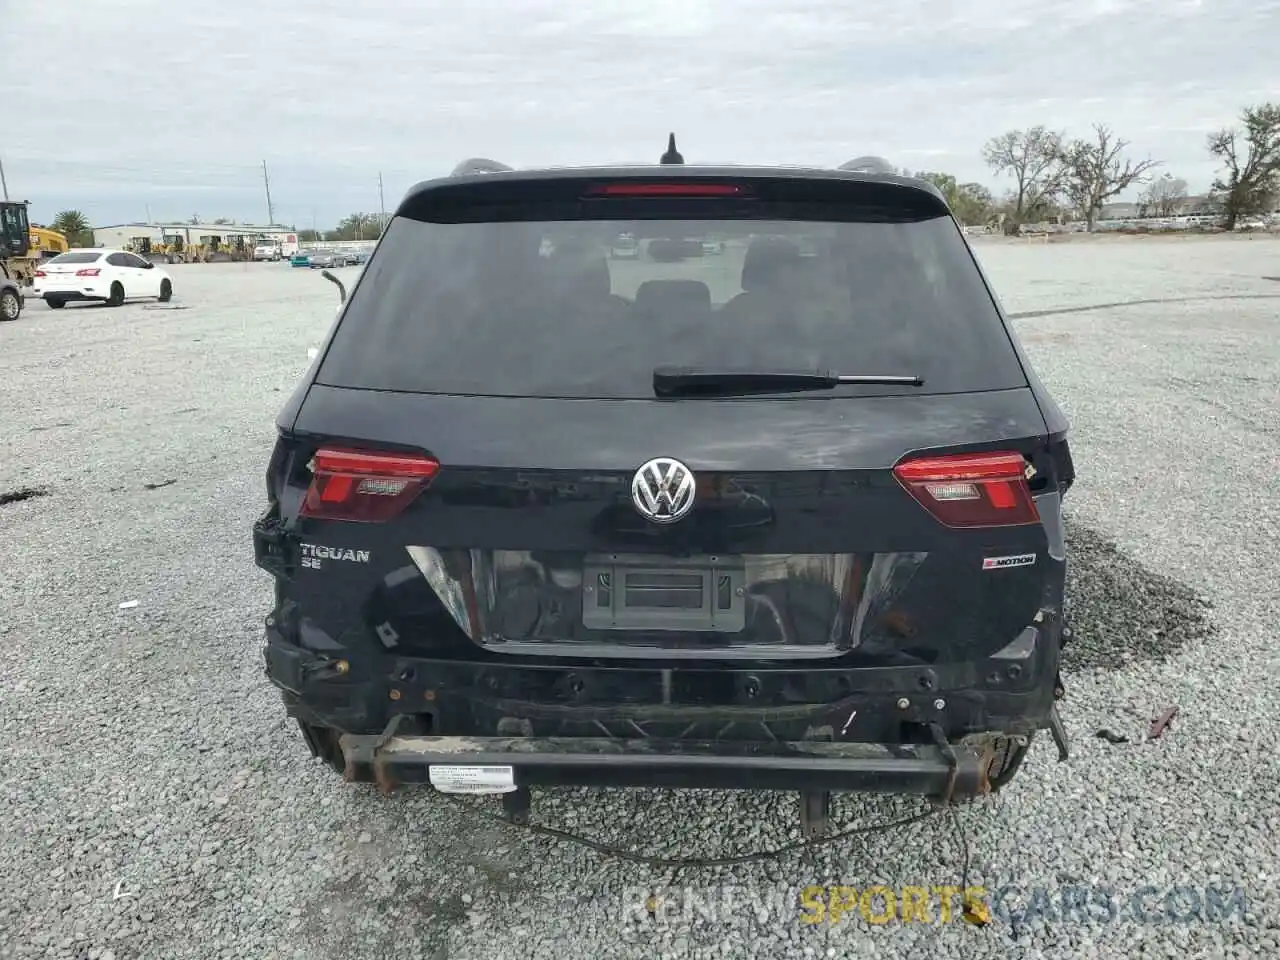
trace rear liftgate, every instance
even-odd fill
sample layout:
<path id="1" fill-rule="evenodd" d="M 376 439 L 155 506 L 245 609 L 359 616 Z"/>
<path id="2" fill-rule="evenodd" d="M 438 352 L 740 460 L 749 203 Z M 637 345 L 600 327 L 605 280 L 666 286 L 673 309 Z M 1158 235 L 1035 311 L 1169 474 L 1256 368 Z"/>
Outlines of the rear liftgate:
<path id="1" fill-rule="evenodd" d="M 669 694 L 673 660 L 695 669 L 737 661 L 811 664 L 835 678 L 846 658 L 865 658 L 868 676 L 899 668 L 916 676 L 934 670 L 942 685 L 964 688 L 958 681 L 970 663 L 1019 644 L 1045 602 L 1043 565 L 1048 563 L 1044 533 L 1027 484 L 1045 423 L 1028 391 L 1009 382 L 959 389 L 952 394 L 855 398 L 803 406 L 735 403 L 702 407 L 697 418 L 684 417 L 679 404 L 599 402 L 570 449 L 560 437 L 581 404 L 541 396 L 533 399 L 430 394 L 405 384 L 364 384 L 359 390 L 319 381 L 310 388 L 295 429 L 320 441 L 302 521 L 363 530 L 332 535 L 345 546 L 373 548 L 379 556 L 407 549 L 452 635 L 416 661 L 443 673 L 485 651 L 485 661 L 513 674 L 539 659 L 537 668 L 565 673 L 568 657 L 630 665 L 640 680 L 662 674 Z M 387 790 L 400 781 L 433 781 L 441 790 L 502 794 L 509 810 L 524 815 L 530 786 L 542 783 L 793 788 L 807 772 L 816 788 L 801 795 L 806 828 L 821 830 L 831 789 L 910 792 L 946 801 L 987 792 L 990 755 L 982 744 L 949 743 L 947 729 L 961 729 L 961 704 L 945 704 L 915 685 L 908 698 L 896 681 L 852 686 L 858 697 L 845 702 L 838 693 L 802 705 L 832 715 L 769 740 L 544 736 L 533 711 L 481 727 L 496 736 L 405 736 L 397 713 L 380 735 L 345 735 L 340 739 L 349 777 L 369 773 Z M 678 452 L 712 449 L 727 436 L 775 436 L 793 447 L 785 463 L 763 449 L 728 448 L 721 469 L 700 471 L 713 493 L 686 519 L 653 515 L 681 505 L 637 500 L 636 483 L 664 437 Z M 891 747 L 845 739 L 848 724 L 863 705 L 919 728 L 917 741 Z M 902 444 L 912 450 L 944 449 L 975 424 L 994 428 L 972 444 L 1013 436 L 1021 453 L 1007 449 L 894 463 Z M 736 203 L 741 188 L 708 183 L 618 185 L 591 202 L 626 202 L 672 189 Z M 930 199 L 893 186 L 880 200 L 910 207 L 902 222 L 955 230 Z M 502 463 L 495 468 L 489 434 L 523 411 L 530 430 L 503 437 Z M 421 682 L 390 687 L 392 703 L 423 703 L 435 692 Z M 1045 563 L 990 570 L 983 558 L 1046 557 Z M 323 437 L 368 437 L 374 449 L 351 450 L 327 444 Z M 681 708 L 725 715 L 742 707 L 736 695 L 713 707 Z M 908 621 L 914 632 L 906 640 L 891 623 Z M 850 431 L 848 414 L 855 409 L 862 429 Z M 966 638 L 965 651 L 955 650 L 957 630 Z"/>

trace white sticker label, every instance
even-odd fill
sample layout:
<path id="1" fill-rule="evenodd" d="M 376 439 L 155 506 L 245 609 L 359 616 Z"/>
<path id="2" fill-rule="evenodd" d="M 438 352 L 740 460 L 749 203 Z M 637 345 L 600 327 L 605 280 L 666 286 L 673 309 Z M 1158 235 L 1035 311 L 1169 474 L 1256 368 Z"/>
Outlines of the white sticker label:
<path id="1" fill-rule="evenodd" d="M 431 784 L 441 792 L 457 794 L 498 794 L 512 792 L 516 789 L 513 766 L 482 766 L 430 765 L 429 776 Z"/>
<path id="2" fill-rule="evenodd" d="M 1037 554 L 1027 554 L 984 558 L 982 565 L 983 570 L 991 570 L 1032 565 L 1036 562 Z"/>

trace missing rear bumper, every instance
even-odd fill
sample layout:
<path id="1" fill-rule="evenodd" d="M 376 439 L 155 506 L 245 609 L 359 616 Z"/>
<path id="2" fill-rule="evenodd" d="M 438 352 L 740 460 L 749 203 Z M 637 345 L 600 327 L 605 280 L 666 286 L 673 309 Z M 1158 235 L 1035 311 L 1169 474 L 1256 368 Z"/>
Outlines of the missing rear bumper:
<path id="1" fill-rule="evenodd" d="M 973 748 L 957 745 L 942 750 L 934 746 L 820 742 L 735 742 L 501 737 L 398 736 L 392 735 L 343 735 L 339 741 L 351 780 L 359 768 L 371 769 L 377 783 L 385 792 L 402 783 L 429 783 L 432 766 L 479 767 L 509 767 L 514 786 L 671 787 L 719 789 L 783 790 L 911 794 L 944 800 L 972 798 L 989 792 L 988 757 Z"/>

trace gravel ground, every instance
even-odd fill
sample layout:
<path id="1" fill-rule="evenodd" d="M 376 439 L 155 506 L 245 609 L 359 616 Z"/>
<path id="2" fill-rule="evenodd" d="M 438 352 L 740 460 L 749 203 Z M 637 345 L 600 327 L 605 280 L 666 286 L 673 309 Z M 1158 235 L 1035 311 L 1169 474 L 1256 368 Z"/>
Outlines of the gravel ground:
<path id="1" fill-rule="evenodd" d="M 259 508 L 274 416 L 334 312 L 335 291 L 315 274 L 270 264 L 173 267 L 178 309 L 29 306 L 19 322 L 0 326 L 0 492 L 41 491 L 0 505 L 0 737 L 6 745 L 0 783 L 0 957 L 98 958 L 597 957 L 1067 956 L 1246 957 L 1280 954 L 1280 901 L 1272 891 L 1280 857 L 1280 754 L 1276 753 L 1280 668 L 1280 498 L 1276 497 L 1280 363 L 1280 284 L 1280 241 L 978 244 L 1009 310 L 1024 313 L 1157 298 L 1168 302 L 1039 315 L 1019 322 L 1029 352 L 1073 420 L 1079 483 L 1070 497 L 1071 602 L 1078 641 L 1070 655 L 1064 716 L 1074 747 L 1068 764 L 1040 740 L 1011 788 L 960 813 L 971 854 L 970 884 L 1010 893 L 986 928 L 955 922 L 871 924 L 855 910 L 838 923 L 800 923 L 795 888 L 811 885 L 939 886 L 960 883 L 962 850 L 954 824 L 941 818 L 770 862 L 679 873 L 619 862 L 569 844 L 495 824 L 424 790 L 380 797 L 364 786 L 348 786 L 310 757 L 261 673 L 258 646 L 270 580 L 253 566 L 249 527 Z M 535 795 L 535 820 L 655 854 L 727 854 L 796 839 L 795 798 L 653 791 L 601 794 L 567 790 Z M 916 810 L 910 802 L 857 798 L 839 800 L 837 818 L 873 822 Z M 1114 888 L 1120 914 L 1062 909 L 1081 883 Z M 1244 891 L 1230 917 L 1197 916 L 1189 890 L 1211 888 Z M 1141 743 L 1147 721 L 1170 703 L 1181 710 L 1162 740 Z M 652 919 L 640 906 L 649 890 L 671 884 Z M 1150 916 L 1136 920 L 1125 908 L 1145 885 Z M 1094 736 L 1104 726 L 1131 739 L 1115 745 Z"/>

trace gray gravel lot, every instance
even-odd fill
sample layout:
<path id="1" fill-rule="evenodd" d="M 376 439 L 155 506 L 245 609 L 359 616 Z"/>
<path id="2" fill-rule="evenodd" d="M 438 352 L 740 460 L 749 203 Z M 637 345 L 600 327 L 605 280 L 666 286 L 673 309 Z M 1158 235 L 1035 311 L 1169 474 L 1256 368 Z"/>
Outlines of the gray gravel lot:
<path id="1" fill-rule="evenodd" d="M 1280 955 L 1280 752 L 1280 548 L 1280 282 L 1280 241 L 1189 240 L 977 245 L 1009 311 L 1030 312 L 1157 298 L 1171 302 L 1037 316 L 1018 322 L 1028 351 L 1073 420 L 1079 483 L 1071 495 L 1072 605 L 1079 642 L 1070 655 L 1064 714 L 1075 752 L 1066 765 L 1041 741 L 1008 791 L 963 810 L 975 885 L 1016 888 L 985 929 L 958 922 L 871 924 L 855 911 L 836 924 L 802 924 L 794 892 L 804 885 L 936 886 L 959 883 L 961 850 L 953 824 L 941 818 L 769 863 L 670 874 L 485 821 L 425 790 L 383 796 L 346 784 L 311 758 L 260 670 L 259 640 L 270 580 L 253 566 L 249 526 L 259 510 L 274 417 L 335 311 L 335 290 L 315 273 L 275 264 L 172 267 L 178 309 L 29 306 L 18 323 L 0 325 L 0 495 L 28 487 L 46 494 L 0 505 L 0 957 L 114 958 L 583 957 L 1081 956 L 1240 957 Z M 796 839 L 795 798 L 655 791 L 604 794 L 567 790 L 535 795 L 535 819 L 653 854 L 728 854 Z M 1115 888 L 1120 915 L 1062 911 L 1062 892 L 1089 882 Z M 1197 916 L 1188 889 L 1164 902 L 1172 887 L 1244 891 L 1230 917 Z M 839 819 L 882 820 L 916 809 L 910 802 L 841 797 Z M 1148 720 L 1169 703 L 1181 710 L 1161 741 L 1140 743 Z M 639 907 L 647 889 L 674 883 L 653 919 Z M 1145 922 L 1126 913 L 1132 894 L 1150 885 Z M 1094 737 L 1103 726 L 1131 737 L 1118 745 Z"/>

